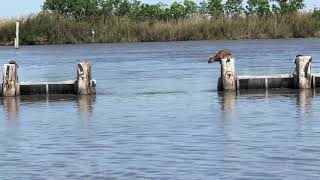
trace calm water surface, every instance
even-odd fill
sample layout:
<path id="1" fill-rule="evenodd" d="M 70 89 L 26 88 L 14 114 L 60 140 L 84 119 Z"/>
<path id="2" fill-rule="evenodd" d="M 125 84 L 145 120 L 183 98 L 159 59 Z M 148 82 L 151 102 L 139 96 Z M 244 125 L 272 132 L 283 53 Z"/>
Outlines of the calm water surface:
<path id="1" fill-rule="evenodd" d="M 10 59 L 16 59 L 19 64 L 20 80 L 59 80 L 74 79 L 76 75 L 76 64 L 82 60 L 90 60 L 93 64 L 93 75 L 97 81 L 97 97 L 26 97 L 1 99 L 0 112 L 0 179 L 182 179 L 320 179 L 320 91 L 282 91 L 242 92 L 237 96 L 231 93 L 221 94 L 216 91 L 217 79 L 219 75 L 219 64 L 207 64 L 207 57 L 219 49 L 228 48 L 234 52 L 236 59 L 236 68 L 239 75 L 256 74 L 291 73 L 294 67 L 292 63 L 294 56 L 299 53 L 314 56 L 313 71 L 320 72 L 320 40 L 255 40 L 253 41 L 220 41 L 152 43 L 111 44 L 40 46 L 26 46 L 18 50 L 7 47 L 0 47 L 0 64 L 4 64 Z"/>

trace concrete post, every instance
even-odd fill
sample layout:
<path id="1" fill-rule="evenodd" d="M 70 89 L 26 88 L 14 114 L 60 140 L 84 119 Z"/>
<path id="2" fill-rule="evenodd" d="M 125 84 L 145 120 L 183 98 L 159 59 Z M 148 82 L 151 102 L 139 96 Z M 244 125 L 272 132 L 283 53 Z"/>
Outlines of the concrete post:
<path id="1" fill-rule="evenodd" d="M 222 59 L 220 63 L 221 63 L 221 74 L 222 90 L 226 91 L 227 90 L 235 90 L 237 89 L 236 84 L 236 79 L 237 79 L 235 71 L 234 59 L 232 58 L 228 59 Z"/>
<path id="2" fill-rule="evenodd" d="M 294 78 L 294 84 L 295 88 L 304 89 L 308 89 L 312 88 L 312 80 L 311 69 L 311 65 L 312 57 L 310 56 L 298 56 L 297 58 L 296 56 L 295 62 L 296 66 Z"/>
<path id="3" fill-rule="evenodd" d="M 20 95 L 20 85 L 18 81 L 17 68 L 19 67 L 15 64 L 4 64 L 3 69 L 3 85 L 2 90 L 3 96 L 7 97 L 18 96 Z"/>
<path id="4" fill-rule="evenodd" d="M 77 74 L 77 94 L 80 95 L 91 95 L 96 93 L 95 86 L 95 82 L 96 81 L 92 80 L 91 69 L 91 64 L 88 62 L 83 62 L 79 64 L 78 63 Z"/>

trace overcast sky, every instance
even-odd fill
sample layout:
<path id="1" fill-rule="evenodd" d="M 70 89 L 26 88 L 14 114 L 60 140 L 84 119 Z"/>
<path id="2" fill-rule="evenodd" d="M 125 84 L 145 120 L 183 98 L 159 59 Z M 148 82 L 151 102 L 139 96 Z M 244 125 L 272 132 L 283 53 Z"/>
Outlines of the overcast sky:
<path id="1" fill-rule="evenodd" d="M 41 6 L 45 0 L 2 0 L 0 8 L 0 17 L 13 17 L 17 16 L 26 15 L 33 13 L 39 12 L 41 10 Z M 319 0 L 305 0 L 305 1 L 307 5 L 306 10 L 309 10 L 314 8 L 315 7 L 320 7 L 320 3 Z M 143 2 L 151 3 L 155 3 L 160 2 L 160 1 L 155 0 L 143 0 Z M 166 1 L 161 1 L 162 2 L 168 4 L 172 3 L 175 0 L 164 0 Z M 199 0 L 196 1 L 199 2 Z"/>

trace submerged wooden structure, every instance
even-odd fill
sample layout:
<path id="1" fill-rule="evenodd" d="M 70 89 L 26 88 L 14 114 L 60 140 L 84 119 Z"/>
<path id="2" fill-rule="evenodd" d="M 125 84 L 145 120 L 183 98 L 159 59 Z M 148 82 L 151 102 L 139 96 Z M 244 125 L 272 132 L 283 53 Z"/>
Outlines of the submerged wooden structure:
<path id="1" fill-rule="evenodd" d="M 61 81 L 35 82 L 19 82 L 18 75 L 18 64 L 3 64 L 3 81 L 0 85 L 1 86 L 0 91 L 0 95 L 4 97 L 11 97 L 23 95 L 38 95 L 61 94 L 67 94 L 88 95 L 92 95 L 96 94 L 96 81 L 92 78 L 91 65 L 89 62 L 83 62 L 78 64 L 77 69 L 77 79 L 73 80 Z"/>
<path id="2" fill-rule="evenodd" d="M 313 88 L 320 87 L 320 74 L 312 74 L 311 71 L 312 56 L 297 56 L 294 62 L 296 66 L 294 74 L 284 74 L 270 75 L 248 76 L 238 76 L 236 75 L 234 59 L 233 58 L 227 59 L 223 59 L 220 61 L 221 67 L 221 76 L 218 81 L 218 91 L 231 91 L 240 90 L 247 89 L 245 90 L 254 89 L 279 89 L 283 88 L 294 89 L 309 89 Z"/>

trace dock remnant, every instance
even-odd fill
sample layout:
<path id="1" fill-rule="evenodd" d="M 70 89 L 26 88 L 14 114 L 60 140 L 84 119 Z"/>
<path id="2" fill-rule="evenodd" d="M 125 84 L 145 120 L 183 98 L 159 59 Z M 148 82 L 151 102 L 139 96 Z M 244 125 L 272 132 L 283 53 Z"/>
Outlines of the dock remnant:
<path id="1" fill-rule="evenodd" d="M 295 69 L 295 73 L 291 74 L 266 75 L 250 76 L 237 76 L 235 71 L 234 58 L 227 59 L 223 59 L 220 61 L 221 67 L 221 76 L 218 81 L 218 90 L 221 91 L 237 90 L 248 89 L 279 89 L 283 88 L 296 89 L 309 89 L 313 88 L 320 87 L 320 74 L 312 74 L 311 71 L 312 56 L 302 56 L 300 55 L 296 57 L 294 62 L 296 66 Z"/>
<path id="2" fill-rule="evenodd" d="M 38 95 L 61 94 L 67 94 L 88 95 L 92 95 L 96 94 L 96 80 L 92 79 L 91 70 L 91 65 L 89 62 L 85 62 L 78 65 L 78 75 L 76 80 L 57 81 L 41 82 L 18 82 L 18 64 L 4 64 L 3 69 L 3 83 L 0 83 L 0 95 L 7 97 L 12 97 L 22 95 Z"/>
<path id="3" fill-rule="evenodd" d="M 18 80 L 17 70 L 18 66 L 15 64 L 4 64 L 3 69 L 3 77 L 2 92 L 3 96 L 8 97 L 19 96 L 20 94 L 20 86 Z"/>

